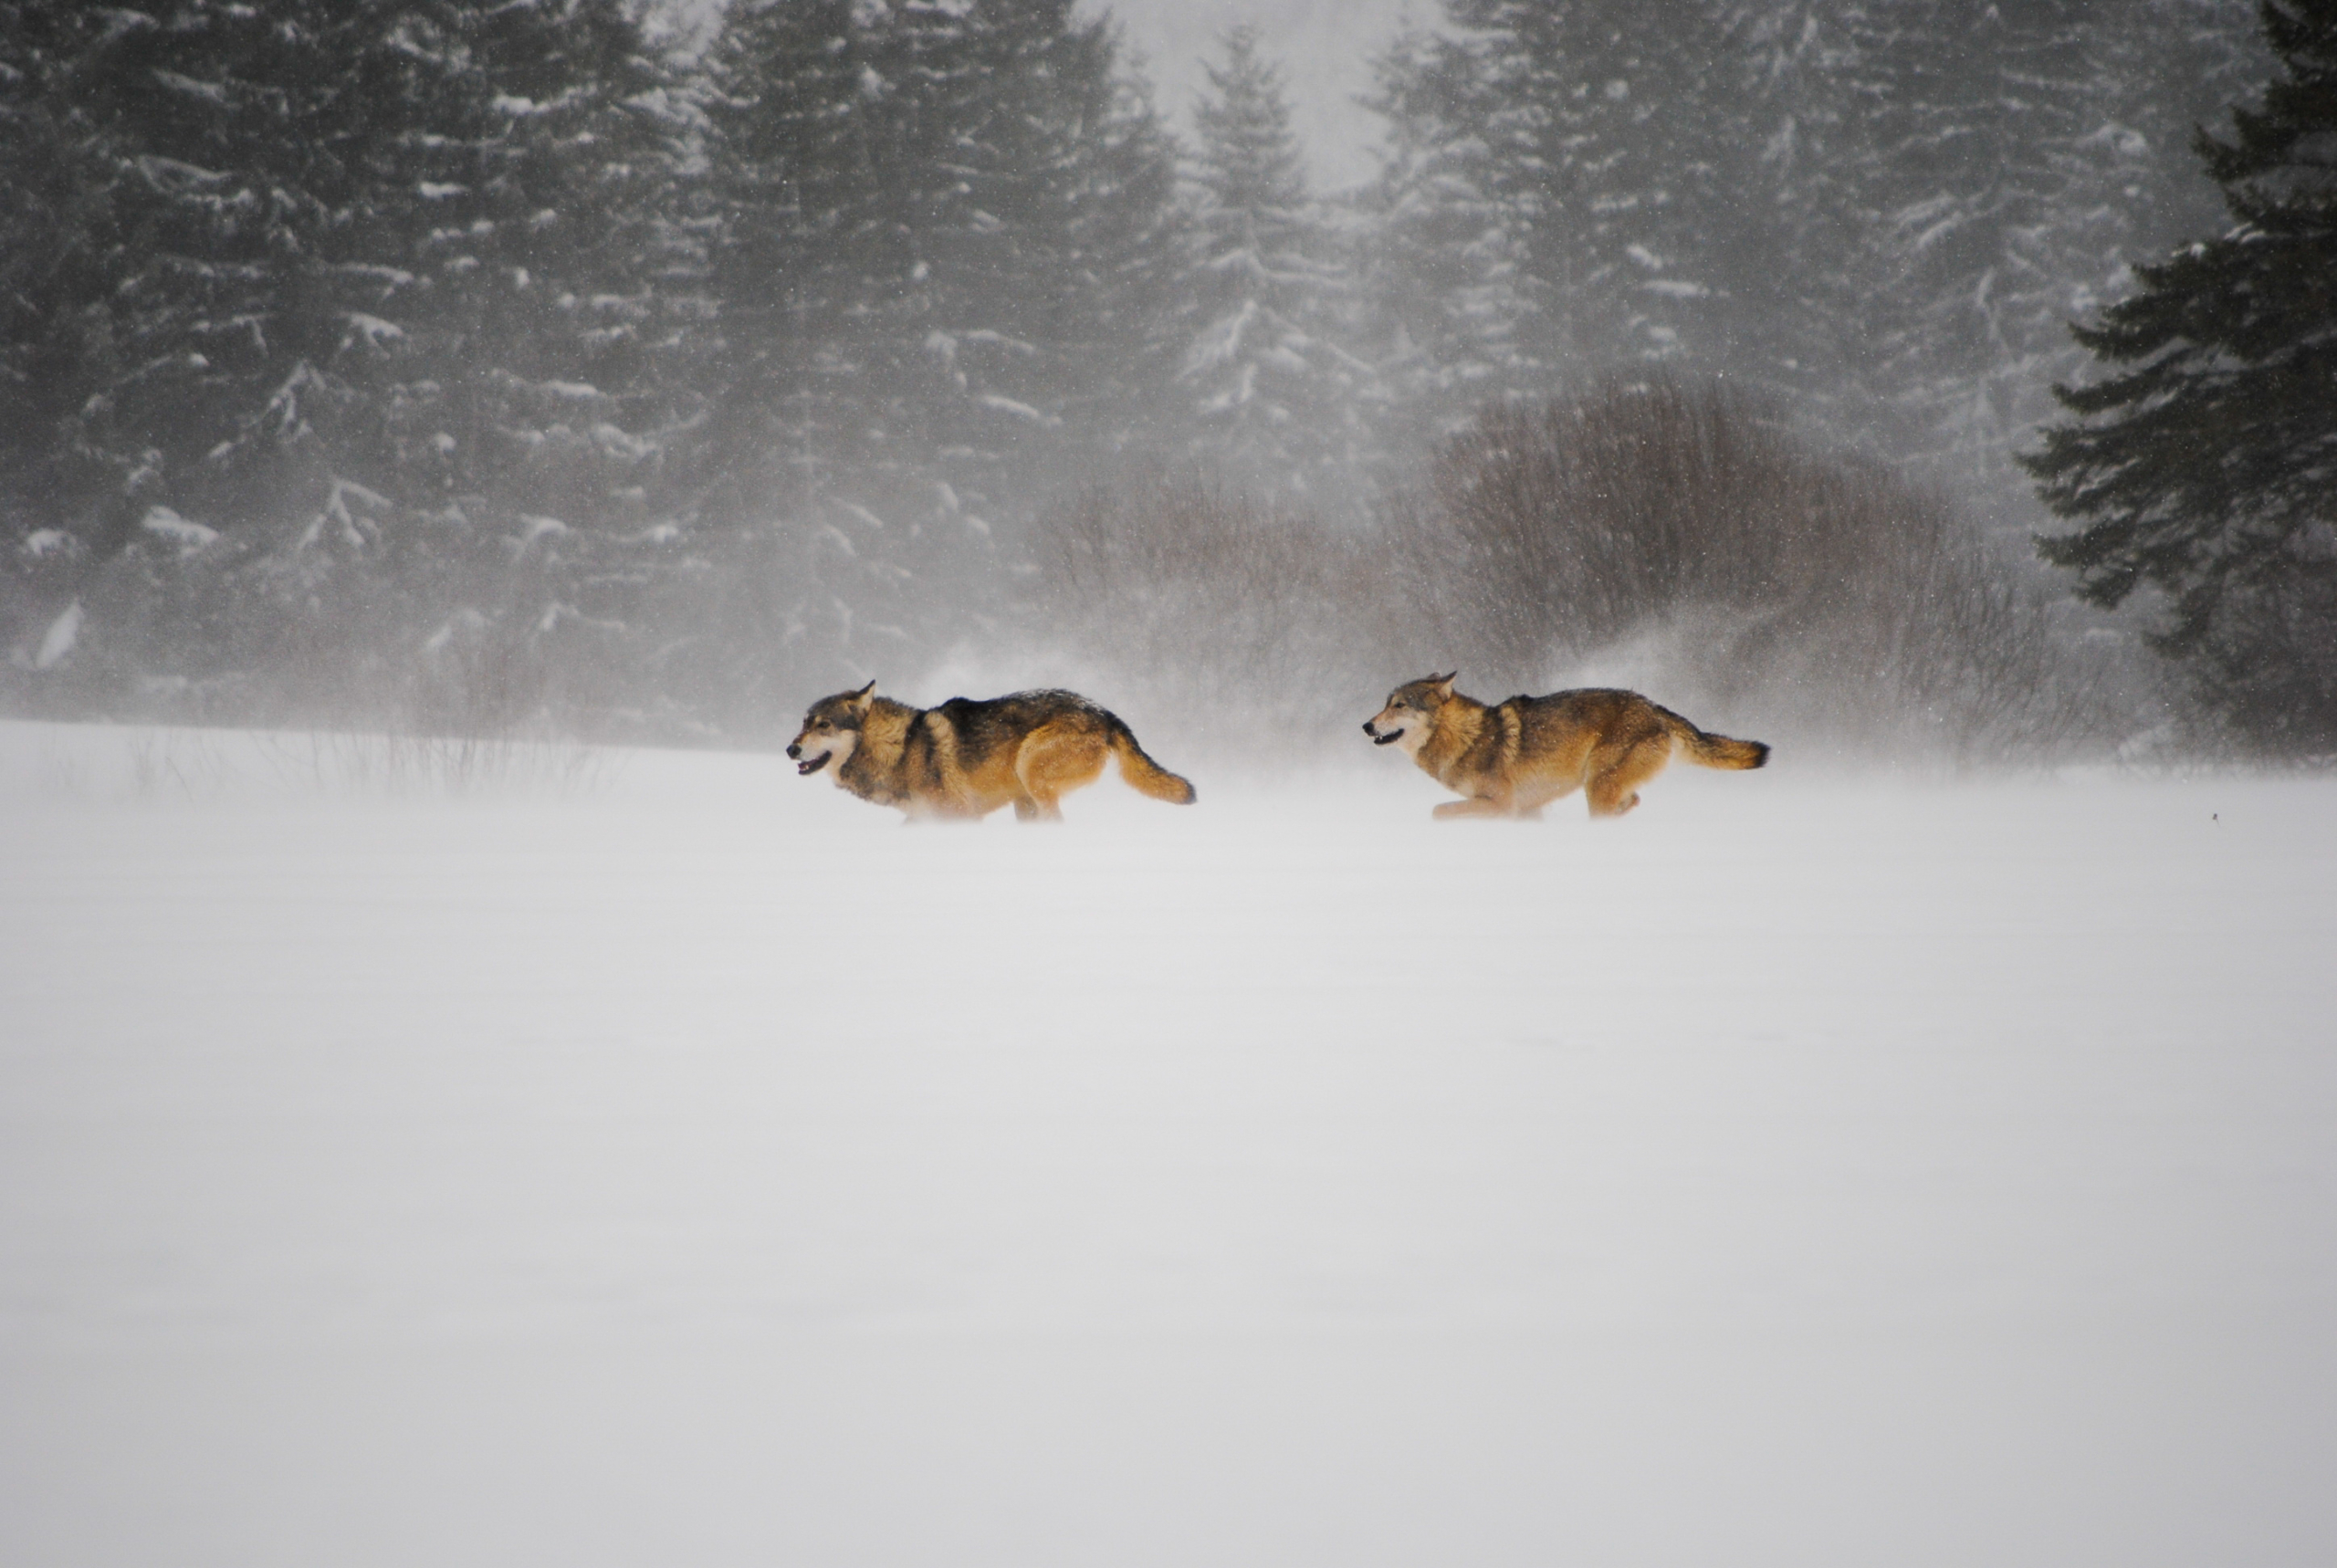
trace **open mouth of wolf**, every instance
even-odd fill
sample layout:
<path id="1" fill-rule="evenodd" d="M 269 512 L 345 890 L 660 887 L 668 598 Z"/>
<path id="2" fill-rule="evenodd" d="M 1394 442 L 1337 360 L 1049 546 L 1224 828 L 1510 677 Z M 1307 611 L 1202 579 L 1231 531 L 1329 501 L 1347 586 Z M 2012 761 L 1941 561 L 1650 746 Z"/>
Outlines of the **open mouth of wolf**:
<path id="1" fill-rule="evenodd" d="M 1401 737 L 1405 731 L 1397 730 L 1384 733 L 1373 732 L 1371 737 L 1374 746 L 1384 746 L 1393 743 Z"/>
<path id="2" fill-rule="evenodd" d="M 809 776 L 817 772 L 826 766 L 832 758 L 833 753 L 823 753 L 816 758 L 804 760 L 799 763 L 798 768 L 799 776 Z"/>

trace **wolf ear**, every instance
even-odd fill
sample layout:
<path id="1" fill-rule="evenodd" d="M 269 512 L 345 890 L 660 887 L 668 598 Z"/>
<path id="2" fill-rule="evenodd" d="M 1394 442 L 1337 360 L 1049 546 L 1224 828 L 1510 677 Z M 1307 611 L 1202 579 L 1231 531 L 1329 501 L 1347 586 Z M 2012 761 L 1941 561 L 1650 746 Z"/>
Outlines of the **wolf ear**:
<path id="1" fill-rule="evenodd" d="M 864 710 L 870 706 L 876 682 L 873 679 L 863 687 L 849 695 L 849 700 L 855 708 Z"/>
<path id="2" fill-rule="evenodd" d="M 1453 695 L 1452 685 L 1457 674 L 1457 671 L 1440 676 L 1430 676 L 1430 683 L 1441 698 L 1449 698 Z"/>

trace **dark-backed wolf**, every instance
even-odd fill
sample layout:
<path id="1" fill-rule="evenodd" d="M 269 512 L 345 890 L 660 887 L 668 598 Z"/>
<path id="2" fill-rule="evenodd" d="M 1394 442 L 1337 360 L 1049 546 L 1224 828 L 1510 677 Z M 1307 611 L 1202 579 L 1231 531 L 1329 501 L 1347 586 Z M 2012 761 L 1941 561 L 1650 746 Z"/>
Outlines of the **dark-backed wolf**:
<path id="1" fill-rule="evenodd" d="M 975 820 L 1011 803 L 1020 820 L 1060 821 L 1060 797 L 1096 780 L 1109 758 L 1117 758 L 1122 779 L 1143 795 L 1172 803 L 1191 804 L 1197 794 L 1189 780 L 1158 767 L 1118 716 L 1077 694 L 1058 690 L 1028 691 L 990 700 L 954 698 L 930 709 L 917 709 L 875 695 L 873 682 L 857 691 L 836 694 L 813 704 L 786 753 L 805 777 L 831 768 L 836 785 L 871 802 L 899 808 L 911 819 Z"/>
<path id="2" fill-rule="evenodd" d="M 1538 818 L 1545 805 L 1583 788 L 1592 817 L 1620 816 L 1639 805 L 1638 789 L 1655 776 L 1677 752 L 1702 767 L 1747 770 L 1764 766 L 1771 748 L 1765 744 L 1710 734 L 1637 693 L 1616 689 L 1577 689 L 1539 696 L 1516 695 L 1490 706 L 1453 691 L 1453 674 L 1410 682 L 1391 693 L 1385 708 L 1361 727 L 1377 745 L 1400 747 L 1428 775 L 1465 798 L 1436 806 L 1434 817 L 1506 816 Z"/>

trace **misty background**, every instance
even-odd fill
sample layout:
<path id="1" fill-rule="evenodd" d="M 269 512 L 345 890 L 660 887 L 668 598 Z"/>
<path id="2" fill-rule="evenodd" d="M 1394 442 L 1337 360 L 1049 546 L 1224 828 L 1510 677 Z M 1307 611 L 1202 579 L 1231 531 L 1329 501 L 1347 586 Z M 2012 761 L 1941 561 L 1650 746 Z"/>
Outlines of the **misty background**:
<path id="1" fill-rule="evenodd" d="M 1816 747 L 1981 761 L 2098 755 L 2325 754 L 2333 730 L 2332 622 L 2318 601 L 2219 662 L 2152 657 L 2169 600 L 2130 580 L 2089 607 L 2032 542 L 2062 530 L 2022 464 L 2098 365 L 2070 330 L 2135 291 L 2135 271 L 2233 221 L 2191 138 L 2260 96 L 2277 64 L 2248 0 L 1693 4 L 1075 6 L 1064 0 L 421 5 L 194 4 L 0 6 L 6 381 L 0 384 L 0 706 L 16 716 L 770 746 L 813 696 L 871 678 L 911 698 L 1075 683 L 1160 733 L 1294 757 L 1344 734 L 1393 682 L 1453 665 L 1482 696 L 1593 680 L 1640 685 L 1712 724 Z M 2275 697 L 2238 706 L 2227 693 L 2276 665 Z"/>

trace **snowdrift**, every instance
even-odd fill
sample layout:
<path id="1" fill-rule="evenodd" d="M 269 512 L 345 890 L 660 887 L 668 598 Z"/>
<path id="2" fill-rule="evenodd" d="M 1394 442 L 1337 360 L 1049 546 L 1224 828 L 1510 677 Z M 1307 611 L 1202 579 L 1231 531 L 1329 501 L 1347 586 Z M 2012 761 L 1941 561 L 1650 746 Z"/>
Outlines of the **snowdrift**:
<path id="1" fill-rule="evenodd" d="M 1673 769 L 1622 823 L 1430 824 L 1434 786 L 1383 756 L 1280 789 L 1198 774 L 1201 804 L 1172 811 L 1106 782 L 1071 799 L 1064 828 L 910 829 L 770 758 L 676 754 L 507 758 L 497 784 L 280 765 L 304 740 L 2 725 L 0 742 L 0 1556 L 13 1563 L 1167 1563 L 2305 1564 L 2336 1552 L 2337 1046 L 2337 784 L 2317 779 L 2075 778 L 1953 786 Z"/>

